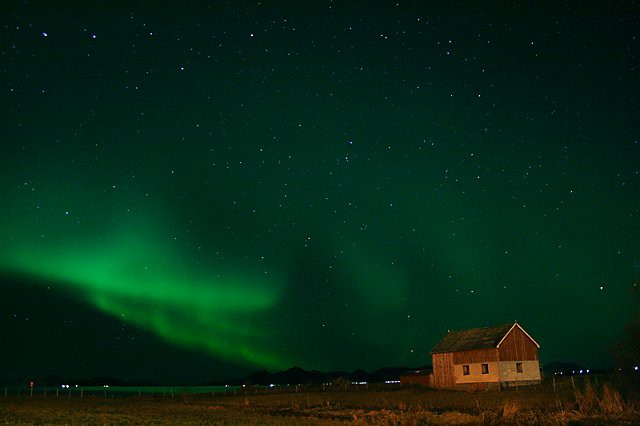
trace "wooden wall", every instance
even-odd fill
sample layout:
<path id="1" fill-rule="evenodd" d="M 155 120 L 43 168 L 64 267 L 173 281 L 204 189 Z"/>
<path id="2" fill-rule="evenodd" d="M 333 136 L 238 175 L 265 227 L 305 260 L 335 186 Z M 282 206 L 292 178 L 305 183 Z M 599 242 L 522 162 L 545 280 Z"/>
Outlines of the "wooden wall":
<path id="1" fill-rule="evenodd" d="M 493 348 L 489 348 L 487 349 L 482 349 L 470 350 L 458 352 L 453 353 L 454 364 L 470 364 L 475 363 L 498 362 L 498 353 L 497 349 Z"/>
<path id="2" fill-rule="evenodd" d="M 428 374 L 416 374 L 412 375 L 400 375 L 400 381 L 402 385 L 417 385 L 430 386 L 430 380 L 431 374 L 427 375 Z"/>
<path id="3" fill-rule="evenodd" d="M 453 388 L 455 385 L 454 364 L 453 359 L 453 353 L 440 353 L 436 354 L 432 354 L 433 378 L 432 387 L 439 388 Z"/>
<path id="4" fill-rule="evenodd" d="M 534 360 L 538 360 L 538 348 L 534 342 L 516 325 L 505 338 L 498 349 L 500 361 L 513 361 Z"/>

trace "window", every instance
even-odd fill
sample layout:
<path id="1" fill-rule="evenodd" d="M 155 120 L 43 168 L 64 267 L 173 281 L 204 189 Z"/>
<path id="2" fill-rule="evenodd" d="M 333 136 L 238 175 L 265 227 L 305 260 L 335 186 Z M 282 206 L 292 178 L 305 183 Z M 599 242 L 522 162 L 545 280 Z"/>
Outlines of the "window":
<path id="1" fill-rule="evenodd" d="M 463 375 L 470 375 L 470 372 L 469 365 L 463 365 Z"/>
<path id="2" fill-rule="evenodd" d="M 523 373 L 523 371 L 522 362 L 516 362 L 516 372 L 519 373 Z"/>
<path id="3" fill-rule="evenodd" d="M 482 374 L 489 374 L 489 368 L 488 364 L 482 364 Z"/>

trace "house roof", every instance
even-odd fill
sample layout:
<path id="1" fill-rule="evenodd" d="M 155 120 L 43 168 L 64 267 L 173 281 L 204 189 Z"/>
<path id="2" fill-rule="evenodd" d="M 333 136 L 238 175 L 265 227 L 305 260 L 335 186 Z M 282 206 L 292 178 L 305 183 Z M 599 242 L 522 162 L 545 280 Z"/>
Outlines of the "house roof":
<path id="1" fill-rule="evenodd" d="M 459 331 L 451 331 L 432 349 L 431 353 L 444 353 L 478 349 L 497 348 L 511 330 L 515 327 L 519 328 L 539 347 L 538 343 L 530 337 L 518 323 L 510 323 L 492 327 L 475 328 Z"/>

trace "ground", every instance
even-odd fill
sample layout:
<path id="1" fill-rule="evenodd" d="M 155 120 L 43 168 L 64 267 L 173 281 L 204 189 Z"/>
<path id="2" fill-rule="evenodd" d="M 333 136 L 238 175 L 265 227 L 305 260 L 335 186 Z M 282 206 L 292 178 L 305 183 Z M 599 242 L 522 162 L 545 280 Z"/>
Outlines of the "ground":
<path id="1" fill-rule="evenodd" d="M 566 384 L 555 391 L 550 385 L 517 390 L 473 392 L 438 391 L 421 388 L 393 388 L 385 386 L 346 391 L 310 390 L 306 391 L 289 389 L 277 391 L 260 389 L 246 389 L 243 395 L 198 395 L 105 397 L 101 395 L 87 395 L 83 397 L 27 396 L 14 396 L 0 397 L 0 424 L 257 424 L 280 425 L 303 424 L 308 425 L 359 424 L 526 424 L 534 423 L 551 424 L 567 424 L 576 422 L 590 424 L 640 424 L 640 415 L 638 402 L 619 400 L 620 395 L 607 386 L 588 385 L 576 390 Z"/>

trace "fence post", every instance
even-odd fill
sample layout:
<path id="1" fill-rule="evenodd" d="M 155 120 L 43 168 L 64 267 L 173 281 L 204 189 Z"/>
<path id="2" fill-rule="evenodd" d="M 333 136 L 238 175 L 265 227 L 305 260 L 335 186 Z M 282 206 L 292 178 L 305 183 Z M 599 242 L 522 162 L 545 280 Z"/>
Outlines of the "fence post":
<path id="1" fill-rule="evenodd" d="M 554 392 L 556 392 L 556 383 L 555 376 L 556 375 L 552 376 L 553 388 Z"/>

